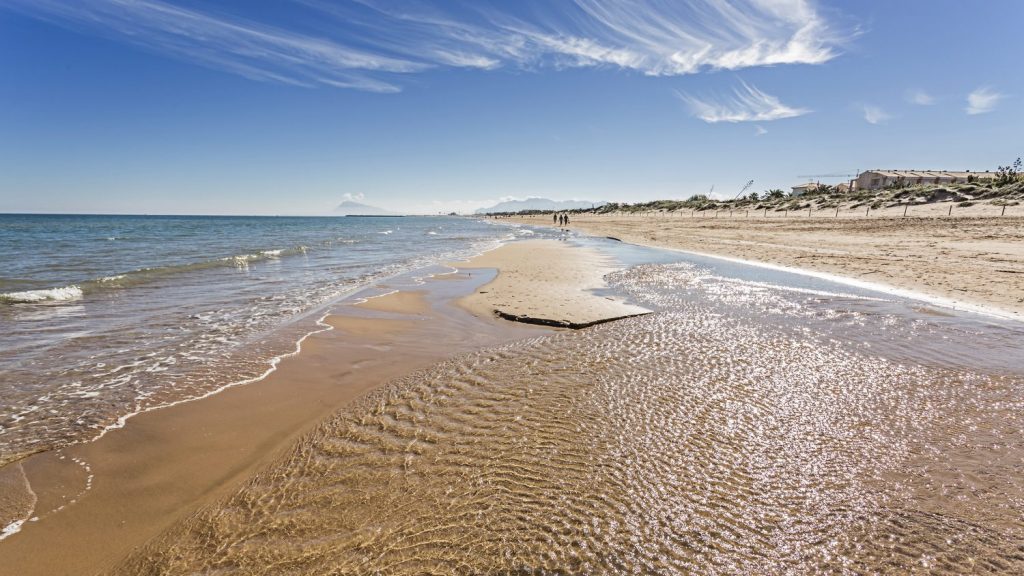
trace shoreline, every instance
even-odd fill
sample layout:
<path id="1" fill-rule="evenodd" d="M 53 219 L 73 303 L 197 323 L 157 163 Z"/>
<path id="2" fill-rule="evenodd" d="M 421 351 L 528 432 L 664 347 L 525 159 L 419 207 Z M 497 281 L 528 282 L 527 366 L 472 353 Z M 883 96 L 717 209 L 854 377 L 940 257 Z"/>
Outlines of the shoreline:
<path id="1" fill-rule="evenodd" d="M 599 216 L 574 214 L 569 229 L 593 236 L 823 279 L 1002 320 L 1024 321 L 1024 231 L 1024 217 L 959 218 L 970 229 L 951 235 L 946 221 L 918 218 L 909 226 L 927 229 L 902 240 L 891 235 L 892 224 L 904 222 L 901 218 L 840 219 L 839 225 L 878 227 L 889 234 L 873 242 L 863 230 L 845 237 L 841 227 L 825 233 L 817 229 L 805 232 L 799 225 L 808 224 L 807 219 L 748 221 L 750 227 L 743 227 L 744 219 L 729 220 L 643 217 L 621 215 Z M 505 222 L 532 226 L 556 228 L 544 216 L 509 218 Z M 975 238 L 969 234 L 976 226 L 990 225 L 1005 238 Z M 972 248 L 992 259 L 979 266 L 980 258 L 969 258 Z M 955 273 L 959 265 L 975 265 L 968 272 Z M 808 240 L 816 241 L 813 247 L 798 248 Z M 874 250 L 887 241 L 891 241 L 882 252 Z M 871 274 L 879 274 L 884 280 L 868 279 Z M 830 223 L 812 219 L 811 225 Z M 944 234 L 938 237 L 926 236 L 939 232 Z M 945 257 L 941 266 L 935 262 Z"/>
<path id="2" fill-rule="evenodd" d="M 110 569 L 129 553 L 202 506 L 229 493 L 288 450 L 323 418 L 388 382 L 461 353 L 551 331 L 543 328 L 473 316 L 453 302 L 489 279 L 489 274 L 478 273 L 454 280 L 428 275 L 417 279 L 414 286 L 397 286 L 383 280 L 347 298 L 317 322 L 322 327 L 303 337 L 293 353 L 281 357 L 261 378 L 238 382 L 201 396 L 137 413 L 92 440 L 28 456 L 2 468 L 6 471 L 22 472 L 27 486 L 36 498 L 26 522 L 10 525 L 8 537 L 0 544 L 0 574 L 90 573 Z M 59 554 L 51 550 L 54 541 L 65 542 Z"/>

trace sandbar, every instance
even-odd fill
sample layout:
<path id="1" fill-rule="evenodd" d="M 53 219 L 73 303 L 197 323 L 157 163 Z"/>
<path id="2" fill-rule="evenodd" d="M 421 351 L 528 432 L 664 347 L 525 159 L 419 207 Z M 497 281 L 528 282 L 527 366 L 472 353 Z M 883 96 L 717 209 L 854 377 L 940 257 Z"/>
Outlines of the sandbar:
<path id="1" fill-rule="evenodd" d="M 651 313 L 648 309 L 625 302 L 620 298 L 596 293 L 607 287 L 602 277 L 614 270 L 611 263 L 597 251 L 572 245 L 558 240 L 529 240 L 507 244 L 465 262 L 452 264 L 460 268 L 497 268 L 500 272 L 495 279 L 459 302 L 468 309 L 480 315 L 494 314 L 507 320 L 577 329 L 617 319 Z"/>

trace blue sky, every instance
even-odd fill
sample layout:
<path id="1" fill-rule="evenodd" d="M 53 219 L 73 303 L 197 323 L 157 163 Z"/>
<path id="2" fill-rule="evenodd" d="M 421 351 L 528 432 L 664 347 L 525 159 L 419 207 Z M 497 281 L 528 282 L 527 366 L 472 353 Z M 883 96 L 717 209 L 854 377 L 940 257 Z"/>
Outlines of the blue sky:
<path id="1" fill-rule="evenodd" d="M 1017 44 L 1024 8 L 1019 0 L 964 2 L 954 0 L 833 2 L 793 0 L 605 0 L 494 2 L 283 0 L 274 2 L 173 0 L 0 0 L 0 212 L 324 214 L 346 197 L 404 212 L 468 211 L 513 196 L 636 202 L 708 192 L 730 197 L 752 178 L 755 190 L 794 185 L 805 175 L 849 173 L 870 168 L 991 170 L 1022 155 L 1024 78 Z"/>

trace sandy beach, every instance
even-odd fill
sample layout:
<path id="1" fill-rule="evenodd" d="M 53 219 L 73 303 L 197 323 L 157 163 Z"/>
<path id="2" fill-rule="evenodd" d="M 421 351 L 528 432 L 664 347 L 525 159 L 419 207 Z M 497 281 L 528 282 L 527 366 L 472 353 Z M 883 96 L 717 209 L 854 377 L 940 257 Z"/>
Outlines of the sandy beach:
<path id="1" fill-rule="evenodd" d="M 286 451 L 320 420 L 385 383 L 460 353 L 550 331 L 530 324 L 577 328 L 650 311 L 592 291 L 608 288 L 601 277 L 613 270 L 606 256 L 550 239 L 510 243 L 468 261 L 450 264 L 457 270 L 429 278 L 421 289 L 374 287 L 383 294 L 357 300 L 323 320 L 323 330 L 305 340 L 300 353 L 284 360 L 278 370 L 259 382 L 232 388 L 204 399 L 141 414 L 99 440 L 29 457 L 2 469 L 0 511 L 12 515 L 4 524 L 31 509 L 32 520 L 23 524 L 21 532 L 0 544 L 0 574 L 70 574 L 104 572 L 119 562 L 125 555 L 188 516 L 189 512 L 223 497 Z M 49 544 L 58 540 L 64 543 L 57 554 Z"/>
<path id="2" fill-rule="evenodd" d="M 833 274 L 939 297 L 958 303 L 996 309 L 1011 317 L 1024 318 L 1024 217 L 1017 212 L 1002 217 L 994 206 L 971 207 L 992 212 L 988 216 L 944 217 L 946 205 L 912 207 L 914 217 L 901 218 L 902 209 L 890 209 L 866 218 L 843 212 L 837 219 L 825 213 L 785 217 L 771 212 L 767 218 L 756 214 L 707 214 L 671 213 L 590 215 L 574 213 L 570 228 L 589 234 L 614 237 L 631 243 L 692 251 Z M 551 226 L 550 215 L 514 219 L 525 224 Z"/>
<path id="3" fill-rule="evenodd" d="M 450 348 L 447 360 L 399 377 L 340 407 L 233 490 L 225 490 L 129 553 L 113 570 L 117 574 L 241 573 L 246 574 L 592 572 L 688 573 L 712 566 L 725 573 L 823 572 L 842 566 L 858 571 L 908 571 L 925 559 L 941 573 L 1011 570 L 1021 564 L 1015 543 L 1022 529 L 1015 498 L 1024 492 L 1015 466 L 1021 450 L 1018 364 L 1005 352 L 1016 347 L 1017 333 L 995 331 L 978 340 L 980 326 L 926 310 L 896 308 L 821 287 L 792 289 L 715 276 L 690 264 L 646 265 L 618 271 L 596 252 L 557 240 L 510 243 L 427 283 L 440 288 L 500 269 L 498 277 L 457 298 L 477 322 L 495 322 L 496 312 L 571 322 L 591 317 L 561 314 L 562 304 L 584 310 L 607 290 L 658 311 L 576 330 L 533 328 L 532 337 L 461 354 Z M 363 307 L 423 316 L 422 293 L 393 293 Z M 359 324 L 364 335 L 378 333 L 377 321 Z"/>
<path id="4" fill-rule="evenodd" d="M 1024 2 L 781 0 L 380 1 L 0 0 L 4 116 L 0 158 L 0 576 L 275 576 L 975 574 L 1024 574 L 1024 108 L 1024 76 L 1010 40 L 1020 34 Z"/>
<path id="5" fill-rule="evenodd" d="M 376 284 L 370 298 L 356 299 L 323 320 L 329 329 L 312 336 L 267 379 L 193 402 L 143 414 L 97 441 L 34 456 L 16 464 L 36 496 L 36 520 L 0 545 L 1 574 L 172 574 L 226 570 L 246 574 L 383 572 L 401 574 L 535 570 L 676 572 L 713 564 L 729 572 L 826 569 L 838 554 L 857 567 L 908 566 L 942 541 L 953 543 L 937 556 L 952 573 L 966 569 L 964 558 L 975 553 L 998 566 L 1015 562 L 1003 534 L 1021 529 L 1003 495 L 1023 490 L 1010 467 L 986 464 L 1015 459 L 1016 365 L 1003 351 L 1015 347 L 1016 335 L 997 333 L 983 344 L 939 324 L 893 323 L 876 310 L 849 320 L 819 312 L 851 297 L 817 290 L 772 292 L 760 283 L 717 282 L 691 265 L 642 266 L 625 271 L 606 253 L 560 239 L 507 243 L 410 288 Z M 613 219 L 573 225 L 629 240 L 631 234 L 675 238 L 650 221 Z M 945 340 L 970 364 L 991 354 L 991 372 L 932 363 L 930 343 Z M 934 498 L 930 467 L 941 461 L 955 498 Z M 740 242 L 738 225 L 721 243 L 735 247 L 785 246 L 786 236 Z M 695 242 L 679 246 L 711 253 L 697 226 L 678 236 Z M 844 343 L 870 340 L 894 359 Z M 808 222 L 772 222 L 793 235 Z M 1006 440 L 961 431 L 979 426 Z M 4 484 L 18 489 L 21 476 L 8 473 Z M 680 301 L 681 290 L 699 290 Z"/>

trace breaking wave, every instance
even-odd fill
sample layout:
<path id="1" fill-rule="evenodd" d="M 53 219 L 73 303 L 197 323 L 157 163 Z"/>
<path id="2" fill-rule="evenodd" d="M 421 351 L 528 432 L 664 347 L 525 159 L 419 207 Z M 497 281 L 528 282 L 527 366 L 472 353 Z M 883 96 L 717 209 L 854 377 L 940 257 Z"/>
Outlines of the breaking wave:
<path id="1" fill-rule="evenodd" d="M 0 302 L 12 304 L 26 303 L 57 302 L 79 300 L 83 295 L 83 291 L 78 285 L 71 285 L 69 286 L 45 289 L 0 293 Z"/>
<path id="2" fill-rule="evenodd" d="M 121 289 L 151 282 L 158 279 L 179 274 L 221 267 L 233 267 L 241 270 L 248 269 L 251 263 L 268 260 L 275 260 L 294 255 L 305 255 L 311 248 L 300 245 L 290 248 L 266 250 L 180 264 L 142 268 L 127 272 L 84 281 L 77 284 L 60 287 L 0 293 L 0 303 L 13 304 L 24 304 L 66 302 L 80 299 L 85 295 L 107 289 Z"/>

